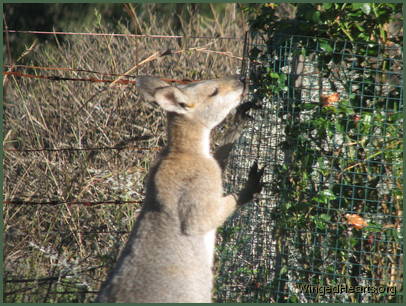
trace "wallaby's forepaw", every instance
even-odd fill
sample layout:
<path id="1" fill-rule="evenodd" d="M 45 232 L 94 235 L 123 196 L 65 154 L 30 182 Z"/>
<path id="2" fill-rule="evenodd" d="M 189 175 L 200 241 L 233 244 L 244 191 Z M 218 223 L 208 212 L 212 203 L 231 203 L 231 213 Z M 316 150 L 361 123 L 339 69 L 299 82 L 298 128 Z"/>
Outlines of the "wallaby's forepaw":
<path id="1" fill-rule="evenodd" d="M 255 195 L 261 192 L 263 185 L 261 181 L 265 168 L 265 166 L 261 168 L 258 168 L 258 164 L 256 160 L 251 167 L 249 172 L 248 179 L 246 185 L 242 191 L 240 192 L 238 200 L 238 205 L 242 205 L 252 201 Z"/>
<path id="2" fill-rule="evenodd" d="M 247 187 L 248 187 L 252 188 L 253 192 L 253 194 L 260 193 L 261 189 L 262 191 L 263 184 L 261 181 L 265 168 L 265 166 L 259 169 L 257 161 L 255 161 L 251 167 L 248 177 Z"/>

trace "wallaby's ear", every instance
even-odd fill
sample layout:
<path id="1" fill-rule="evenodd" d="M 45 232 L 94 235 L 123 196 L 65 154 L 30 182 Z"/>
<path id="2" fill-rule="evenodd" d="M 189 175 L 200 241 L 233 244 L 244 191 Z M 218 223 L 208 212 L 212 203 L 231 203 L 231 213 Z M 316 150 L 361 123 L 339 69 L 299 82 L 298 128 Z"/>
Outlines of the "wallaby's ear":
<path id="1" fill-rule="evenodd" d="M 181 90 L 155 77 L 144 76 L 136 78 L 136 86 L 143 95 L 146 100 L 150 102 L 156 102 L 165 110 L 169 112 L 186 113 L 188 105 L 188 101 L 187 96 L 183 94 Z"/>
<path id="2" fill-rule="evenodd" d="M 144 97 L 146 101 L 150 102 L 154 102 L 155 100 L 155 94 L 158 89 L 170 86 L 169 84 L 163 81 L 158 78 L 146 76 L 136 77 L 136 86 L 137 88 Z"/>
<path id="3" fill-rule="evenodd" d="M 188 103 L 188 99 L 186 95 L 179 89 L 175 87 L 170 86 L 168 87 L 161 88 L 156 91 L 154 96 L 157 103 L 165 110 L 169 112 L 173 112 L 181 114 L 186 113 L 189 106 Z"/>

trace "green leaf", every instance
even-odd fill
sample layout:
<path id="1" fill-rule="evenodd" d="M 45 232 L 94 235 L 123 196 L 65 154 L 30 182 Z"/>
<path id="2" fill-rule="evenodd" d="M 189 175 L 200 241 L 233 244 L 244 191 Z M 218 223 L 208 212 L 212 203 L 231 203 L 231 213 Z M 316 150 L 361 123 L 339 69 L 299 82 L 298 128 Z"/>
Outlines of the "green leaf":
<path id="1" fill-rule="evenodd" d="M 398 233 L 396 229 L 391 228 L 386 231 L 387 236 L 386 234 L 388 241 L 389 239 L 392 240 L 392 239 L 396 242 L 398 242 L 400 238 Z"/>
<path id="2" fill-rule="evenodd" d="M 281 274 L 279 275 L 282 275 L 288 272 L 288 267 L 285 265 L 283 265 L 282 268 L 281 268 L 279 273 Z"/>
<path id="3" fill-rule="evenodd" d="M 362 116 L 362 119 L 364 124 L 368 124 L 369 126 L 370 122 L 371 124 L 372 118 L 371 114 L 367 113 L 364 113 L 360 116 Z"/>
<path id="4" fill-rule="evenodd" d="M 332 191 L 328 189 L 324 190 L 319 193 L 330 200 L 332 200 L 336 199 L 336 197 Z"/>
<path id="5" fill-rule="evenodd" d="M 332 6 L 332 4 L 330 3 L 324 3 L 323 2 L 322 7 L 324 10 L 329 10 Z"/>
<path id="6" fill-rule="evenodd" d="M 318 104 L 314 103 L 307 103 L 303 104 L 303 109 L 306 110 L 311 110 L 318 106 Z"/>
<path id="7" fill-rule="evenodd" d="M 279 77 L 280 77 L 278 73 L 274 72 L 271 72 L 270 75 L 270 77 L 275 79 L 279 79 Z"/>
<path id="8" fill-rule="evenodd" d="M 354 113 L 354 111 L 352 107 L 351 106 L 350 102 L 347 100 L 341 100 L 337 107 L 338 111 L 347 115 L 350 115 Z"/>
<path id="9" fill-rule="evenodd" d="M 330 216 L 326 214 L 319 214 L 321 215 L 311 217 L 317 229 L 322 230 L 326 229 L 327 225 L 330 220 Z"/>
<path id="10" fill-rule="evenodd" d="M 338 133 L 342 133 L 341 134 L 345 132 L 345 125 L 344 127 L 340 121 L 336 121 L 335 124 L 335 128 Z"/>
<path id="11" fill-rule="evenodd" d="M 353 249 L 358 243 L 358 239 L 354 237 L 350 237 L 348 240 L 348 242 Z"/>
<path id="12" fill-rule="evenodd" d="M 353 10 L 357 10 L 361 8 L 363 5 L 363 3 L 352 3 L 351 6 Z"/>
<path id="13" fill-rule="evenodd" d="M 352 3 L 352 5 L 351 5 L 353 10 L 357 10 L 361 9 L 363 13 L 367 14 L 368 15 L 369 15 L 371 11 L 371 7 L 370 4 L 366 3 Z"/>
<path id="14" fill-rule="evenodd" d="M 365 226 L 364 231 L 371 232 L 380 232 L 384 229 L 382 229 L 382 225 L 378 224 L 375 224 L 371 223 L 366 227 Z"/>
<path id="15" fill-rule="evenodd" d="M 363 3 L 361 7 L 361 10 L 367 15 L 369 15 L 371 11 L 371 7 L 370 4 L 366 3 Z"/>
<path id="16" fill-rule="evenodd" d="M 320 44 L 320 48 L 325 51 L 331 53 L 329 52 L 333 52 L 333 49 L 327 41 L 321 41 Z"/>
<path id="17" fill-rule="evenodd" d="M 313 125 L 314 125 L 314 127 L 318 129 L 325 130 L 327 129 L 330 122 L 325 118 L 318 118 L 314 120 L 311 120 L 309 123 Z"/>
<path id="18" fill-rule="evenodd" d="M 354 24 L 360 32 L 364 32 L 365 31 L 364 27 L 363 27 L 359 24 L 356 22 Z"/>
<path id="19" fill-rule="evenodd" d="M 287 78 L 286 74 L 279 74 L 279 76 L 280 80 L 284 82 L 284 80 L 285 82 Z"/>
<path id="20" fill-rule="evenodd" d="M 388 115 L 388 121 L 394 122 L 398 120 L 403 119 L 404 115 L 404 114 L 399 112 L 399 113 L 392 114 Z"/>
<path id="21" fill-rule="evenodd" d="M 315 11 L 312 16 L 312 21 L 315 23 L 320 23 L 320 11 Z"/>
<path id="22" fill-rule="evenodd" d="M 317 203 L 322 203 L 327 204 L 329 201 L 337 199 L 336 198 L 332 191 L 327 189 L 327 190 L 320 191 L 316 196 L 311 199 Z"/>
<path id="23" fill-rule="evenodd" d="M 326 222 L 331 220 L 331 216 L 326 214 L 320 214 L 320 216 L 319 216 L 321 220 L 326 221 Z"/>

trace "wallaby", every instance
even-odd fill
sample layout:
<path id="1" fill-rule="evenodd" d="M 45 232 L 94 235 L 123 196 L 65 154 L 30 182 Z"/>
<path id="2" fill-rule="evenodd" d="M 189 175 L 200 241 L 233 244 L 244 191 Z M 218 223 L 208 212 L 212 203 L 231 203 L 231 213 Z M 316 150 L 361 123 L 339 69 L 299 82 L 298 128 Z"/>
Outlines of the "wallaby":
<path id="1" fill-rule="evenodd" d="M 167 112 L 168 122 L 168 144 L 150 169 L 146 186 L 146 197 L 140 214 L 114 269 L 110 273 L 97 298 L 96 302 L 211 302 L 213 277 L 212 272 L 216 230 L 237 207 L 252 200 L 255 193 L 259 192 L 261 187 L 260 180 L 264 169 L 259 170 L 256 164 L 251 168 L 247 185 L 238 196 L 234 194 L 223 196 L 222 175 L 219 165 L 210 153 L 209 132 L 224 119 L 230 111 L 241 102 L 244 94 L 244 84 L 237 78 L 228 78 L 195 82 L 185 85 L 172 86 L 158 78 L 148 77 L 141 77 L 136 80 L 137 87 L 148 101 L 155 101 Z"/>

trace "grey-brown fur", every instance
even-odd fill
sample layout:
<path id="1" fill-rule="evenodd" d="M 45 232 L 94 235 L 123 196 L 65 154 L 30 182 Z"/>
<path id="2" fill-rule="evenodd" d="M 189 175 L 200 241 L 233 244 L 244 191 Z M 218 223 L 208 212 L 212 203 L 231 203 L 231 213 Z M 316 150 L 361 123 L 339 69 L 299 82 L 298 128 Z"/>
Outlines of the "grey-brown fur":
<path id="1" fill-rule="evenodd" d="M 220 167 L 209 151 L 209 138 L 210 130 L 222 121 L 228 113 L 240 103 L 243 95 L 243 85 L 238 79 L 232 78 L 206 81 L 175 87 L 155 78 L 141 77 L 136 84 L 147 100 L 156 102 L 168 112 L 168 145 L 160 155 L 150 170 L 146 188 L 146 197 L 142 210 L 126 245 L 121 254 L 115 267 L 110 273 L 97 298 L 96 302 L 211 302 L 212 285 L 213 281 L 212 269 L 214 249 L 215 230 L 232 214 L 237 206 L 251 200 L 254 193 L 259 191 L 259 180 L 262 172 L 257 170 L 256 166 L 251 170 L 249 183 L 239 196 L 231 195 L 223 196 L 223 192 Z"/>

